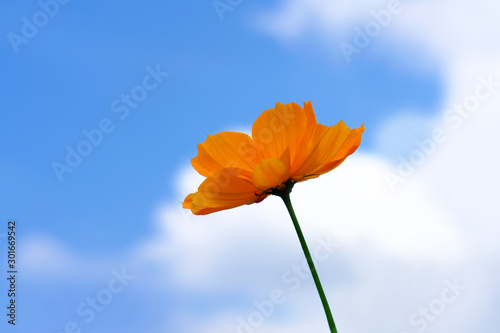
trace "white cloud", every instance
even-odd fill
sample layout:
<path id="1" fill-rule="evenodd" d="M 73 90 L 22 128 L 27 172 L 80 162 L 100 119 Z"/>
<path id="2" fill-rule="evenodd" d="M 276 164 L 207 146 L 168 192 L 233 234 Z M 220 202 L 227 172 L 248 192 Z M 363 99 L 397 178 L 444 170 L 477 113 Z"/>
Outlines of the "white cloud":
<path id="1" fill-rule="evenodd" d="M 380 303 L 389 302 L 387 310 L 400 314 L 396 322 L 406 325 L 408 315 L 434 294 L 422 294 L 422 286 L 414 289 L 411 283 L 420 283 L 426 286 L 441 286 L 446 278 L 453 278 L 457 272 L 453 269 L 439 267 L 445 262 L 458 265 L 469 249 L 464 241 L 465 237 L 446 213 L 430 199 L 429 188 L 422 177 L 411 178 L 399 192 L 393 194 L 382 175 L 391 165 L 374 156 L 357 153 L 336 170 L 317 179 L 298 184 L 292 193 L 292 200 L 311 249 L 317 248 L 328 238 L 334 239 L 334 251 L 326 260 L 318 262 L 318 268 L 337 314 L 345 326 L 352 326 L 351 331 L 364 330 L 370 326 L 358 320 L 354 314 L 360 311 L 370 322 Z M 238 324 L 237 317 L 247 318 L 256 309 L 252 302 L 266 300 L 274 289 L 284 290 L 287 301 L 276 306 L 275 315 L 265 319 L 260 332 L 301 332 L 313 322 L 322 330 L 325 326 L 321 305 L 309 276 L 301 281 L 299 290 L 293 290 L 293 283 L 283 277 L 293 266 L 303 264 L 303 254 L 284 205 L 278 197 L 271 197 L 261 203 L 205 216 L 187 216 L 169 203 L 161 213 L 163 235 L 143 253 L 160 265 L 162 260 L 168 261 L 176 270 L 169 272 L 169 281 L 183 288 L 209 294 L 232 291 L 247 300 L 239 305 L 240 312 L 230 309 L 221 313 L 221 318 L 210 318 L 201 325 L 205 328 L 199 332 L 214 332 L 218 330 L 234 331 Z M 181 189 L 184 194 L 195 189 L 199 178 L 192 170 L 182 172 Z M 411 297 L 404 301 L 398 299 L 399 295 L 393 288 L 394 283 Z M 421 267 L 415 277 L 416 267 Z M 196 329 L 191 325 L 186 331 Z"/>
<path id="2" fill-rule="evenodd" d="M 401 39 L 413 43 L 419 42 L 423 45 L 427 45 L 432 53 L 439 54 L 445 63 L 455 65 L 473 62 L 473 59 L 490 59 L 499 55 L 500 49 L 499 44 L 493 42 L 500 32 L 500 22 L 497 15 L 500 10 L 500 2 L 493 0 L 467 1 L 454 1 L 448 0 L 426 1 L 413 1 L 405 5 L 404 19 L 395 21 L 395 29 L 400 35 Z"/>
<path id="3" fill-rule="evenodd" d="M 257 20 L 261 29 L 270 33 L 278 37 L 288 39 L 302 38 L 306 33 L 321 33 L 336 34 L 343 33 L 346 26 L 352 25 L 360 21 L 370 18 L 370 10 L 385 7 L 387 1 L 379 0 L 374 1 L 362 0 L 349 1 L 347 0 L 336 1 L 320 0 L 312 0 L 308 1 L 298 0 L 292 0 L 288 1 L 282 1 L 280 7 L 270 12 L 261 13 Z"/>
<path id="4" fill-rule="evenodd" d="M 35 279 L 38 281 L 54 281 L 54 279 L 59 281 L 74 282 L 80 284 L 93 284 L 108 280 L 110 275 L 113 270 L 122 268 L 124 263 L 129 264 L 125 259 L 108 256 L 97 255 L 93 256 L 83 255 L 75 252 L 72 247 L 50 236 L 43 234 L 37 234 L 28 236 L 22 243 L 22 247 L 19 251 L 19 271 L 29 279 Z M 127 254 L 126 258 L 131 258 Z"/>
<path id="5" fill-rule="evenodd" d="M 357 28 L 364 30 L 368 22 L 376 20 L 373 13 L 389 9 L 392 3 L 400 4 L 401 12 L 391 15 L 389 22 L 372 39 L 377 43 L 388 43 L 392 52 L 400 52 L 407 48 L 406 56 L 411 56 L 413 62 L 422 61 L 417 58 L 438 60 L 443 68 L 452 72 L 479 63 L 483 68 L 495 64 L 500 52 L 500 45 L 494 42 L 500 33 L 500 22 L 498 18 L 500 3 L 495 0 L 481 0 L 477 1 L 429 0 L 401 1 L 397 0 L 381 1 L 360 0 L 356 1 L 300 0 L 283 0 L 277 8 L 257 14 L 255 18 L 255 25 L 257 29 L 273 36 L 282 41 L 296 42 L 319 37 L 323 39 L 324 43 L 318 43 L 319 47 L 328 47 L 334 44 L 339 51 L 341 42 L 353 43 Z M 419 56 L 414 57 L 415 51 Z"/>
<path id="6" fill-rule="evenodd" d="M 66 248 L 55 240 L 46 236 L 40 236 L 36 237 L 32 237 L 26 240 L 25 248 L 21 253 L 21 261 L 28 271 L 34 271 L 38 273 L 45 272 L 49 274 L 52 272 L 59 274 L 74 274 L 75 264 L 74 256 L 70 254 L 67 248 Z"/>

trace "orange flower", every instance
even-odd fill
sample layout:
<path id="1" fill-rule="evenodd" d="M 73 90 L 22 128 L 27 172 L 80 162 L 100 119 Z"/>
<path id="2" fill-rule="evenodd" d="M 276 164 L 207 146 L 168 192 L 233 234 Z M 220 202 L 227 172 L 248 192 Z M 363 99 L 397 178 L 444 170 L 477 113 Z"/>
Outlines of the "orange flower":
<path id="1" fill-rule="evenodd" d="M 225 131 L 209 137 L 203 143 L 198 145 L 198 155 L 192 159 L 192 165 L 201 175 L 207 177 L 199 187 L 197 192 L 187 195 L 182 206 L 197 215 L 203 215 L 247 204 L 260 202 L 275 191 L 283 190 L 287 185 L 317 177 L 334 169 L 359 147 L 364 129 L 363 125 L 359 128 L 352 130 L 342 121 L 330 127 L 317 123 L 311 102 L 305 103 L 303 108 L 295 103 L 285 104 L 277 103 L 274 108 L 264 111 L 253 124 L 251 137 L 243 133 Z"/>

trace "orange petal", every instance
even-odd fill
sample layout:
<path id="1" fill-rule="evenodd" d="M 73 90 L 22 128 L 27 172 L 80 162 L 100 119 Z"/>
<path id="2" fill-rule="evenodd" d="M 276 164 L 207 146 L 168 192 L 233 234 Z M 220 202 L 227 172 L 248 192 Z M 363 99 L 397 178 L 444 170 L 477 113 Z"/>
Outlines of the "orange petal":
<path id="1" fill-rule="evenodd" d="M 246 204 L 250 204 L 258 200 L 264 199 L 257 194 L 260 192 L 251 181 L 242 177 L 242 175 L 249 177 L 244 170 L 233 168 L 229 168 L 218 171 L 207 178 L 199 187 L 197 192 L 188 195 L 183 202 L 183 207 L 191 210 L 194 215 L 204 215 L 218 211 L 232 208 Z"/>
<path id="2" fill-rule="evenodd" d="M 298 154 L 300 153 L 299 148 L 301 143 L 308 134 L 313 130 L 316 123 L 316 119 L 310 102 L 304 104 L 304 109 L 295 103 L 283 104 L 279 103 L 272 109 L 268 109 L 261 114 L 254 123 L 252 129 L 252 135 L 257 149 L 259 149 L 262 159 L 280 159 L 287 148 L 289 149 L 290 159 L 292 166 Z"/>
<path id="3" fill-rule="evenodd" d="M 351 130 L 342 120 L 338 124 L 328 127 L 318 124 L 316 132 L 311 139 L 308 146 L 303 148 L 304 154 L 309 153 L 307 158 L 301 166 L 292 173 L 292 179 L 300 181 L 307 175 L 319 175 L 332 170 L 340 164 L 359 147 L 364 129 L 363 124 L 360 128 Z"/>
<path id="4" fill-rule="evenodd" d="M 260 162 L 260 158 L 258 152 L 251 137 L 243 133 L 226 131 L 212 136 L 208 135 L 206 140 L 201 144 L 198 145 L 198 155 L 191 161 L 194 168 L 202 175 L 206 177 L 226 168 L 238 168 L 246 171 L 251 174 L 255 165 Z"/>
<path id="5" fill-rule="evenodd" d="M 260 164 L 255 167 L 253 174 L 253 182 L 256 187 L 260 190 L 265 192 L 269 189 L 277 187 L 289 179 L 290 175 L 288 164 L 286 164 L 289 159 L 289 152 L 287 149 L 282 156 L 280 160 L 274 159 L 263 159 Z"/>
<path id="6" fill-rule="evenodd" d="M 314 173 L 319 174 L 323 174 L 332 170 L 342 163 L 347 157 L 355 152 L 359 146 L 361 142 L 361 138 L 364 131 L 363 124 L 360 128 L 354 129 L 348 135 L 339 151 L 332 157 L 328 161 L 324 161 L 321 167 L 317 169 Z"/>

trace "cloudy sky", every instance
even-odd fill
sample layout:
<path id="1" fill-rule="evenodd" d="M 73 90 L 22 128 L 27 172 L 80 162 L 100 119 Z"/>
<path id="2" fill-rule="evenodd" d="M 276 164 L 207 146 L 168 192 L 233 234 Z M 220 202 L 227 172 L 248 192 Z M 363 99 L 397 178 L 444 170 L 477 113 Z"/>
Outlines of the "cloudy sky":
<path id="1" fill-rule="evenodd" d="M 192 332 L 209 333 L 328 332 L 326 319 L 287 212 L 280 199 L 272 196 L 261 203 L 200 217 L 180 208 L 180 203 L 203 179 L 189 165 L 205 135 L 227 130 L 248 131 L 259 114 L 277 103 L 312 101 L 319 122 L 330 126 L 343 119 L 349 127 L 366 126 L 360 149 L 333 172 L 295 187 L 291 198 L 316 262 L 339 332 L 413 333 L 418 332 L 499 332 L 498 308 L 500 304 L 499 269 L 499 152 L 500 90 L 500 5 L 495 0 L 331 1 L 323 0 L 235 1 L 153 3 L 105 1 L 97 4 L 63 0 L 44 0 L 1 4 L 0 97 L 3 106 L 0 115 L 0 243 L 3 275 L 7 276 L 7 222 L 17 219 L 16 327 L 7 323 L 8 281 L 0 283 L 3 330 L 15 332 Z"/>

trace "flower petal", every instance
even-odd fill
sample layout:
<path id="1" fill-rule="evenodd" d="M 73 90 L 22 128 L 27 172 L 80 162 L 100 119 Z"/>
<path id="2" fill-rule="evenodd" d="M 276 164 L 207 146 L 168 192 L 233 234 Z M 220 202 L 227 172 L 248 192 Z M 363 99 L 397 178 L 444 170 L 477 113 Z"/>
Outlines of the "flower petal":
<path id="1" fill-rule="evenodd" d="M 198 145 L 198 155 L 191 161 L 194 168 L 202 175 L 206 177 L 226 168 L 237 168 L 245 170 L 251 174 L 255 165 L 260 162 L 260 158 L 258 152 L 251 137 L 244 133 L 224 131 L 212 136 L 208 135 L 206 140 L 201 144 Z"/>
<path id="2" fill-rule="evenodd" d="M 261 155 L 262 159 L 280 159 L 287 148 L 289 149 L 290 159 L 291 166 L 295 163 L 296 156 L 300 154 L 299 148 L 301 143 L 304 139 L 314 128 L 316 121 L 311 102 L 304 103 L 304 109 L 295 103 L 291 103 L 284 105 L 276 102 L 276 106 L 263 112 L 254 123 L 252 129 L 252 134 L 255 144 Z"/>
<path id="3" fill-rule="evenodd" d="M 260 164 L 256 166 L 254 170 L 252 179 L 255 186 L 260 190 L 265 192 L 269 189 L 277 187 L 288 180 L 290 176 L 289 163 L 289 152 L 288 148 L 282 156 L 280 160 L 274 159 L 263 159 Z"/>
<path id="4" fill-rule="evenodd" d="M 355 129 L 351 130 L 351 131 L 339 150 L 331 157 L 327 160 L 323 161 L 322 165 L 312 173 L 319 174 L 323 174 L 328 172 L 332 170 L 342 163 L 347 157 L 355 152 L 359 146 L 361 142 L 361 138 L 364 131 L 363 125 L 359 128 Z"/>
<path id="5" fill-rule="evenodd" d="M 292 172 L 291 178 L 298 181 L 302 180 L 305 176 L 322 174 L 332 170 L 340 164 L 359 147 L 364 129 L 363 124 L 360 128 L 351 130 L 342 120 L 335 125 L 328 127 L 318 124 L 315 132 L 308 143 L 302 147 L 304 155 L 308 155 L 303 164 Z"/>
<path id="6" fill-rule="evenodd" d="M 196 193 L 189 194 L 185 199 L 183 203 L 183 207 L 191 210 L 194 215 L 204 215 L 218 211 L 232 208 L 246 204 L 250 204 L 256 201 L 263 199 L 259 190 L 247 178 L 251 176 L 244 170 L 235 168 L 226 168 L 213 174 L 203 181 Z"/>

